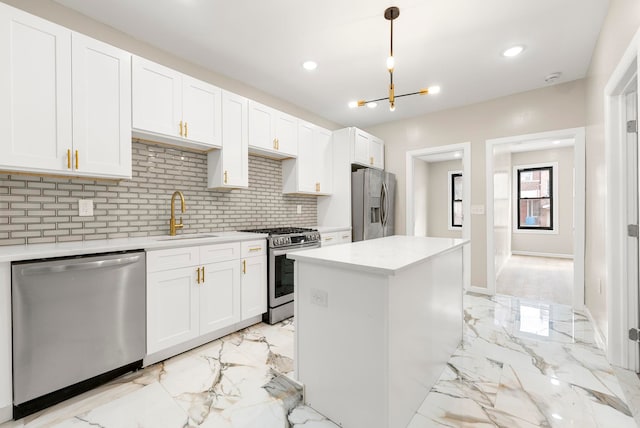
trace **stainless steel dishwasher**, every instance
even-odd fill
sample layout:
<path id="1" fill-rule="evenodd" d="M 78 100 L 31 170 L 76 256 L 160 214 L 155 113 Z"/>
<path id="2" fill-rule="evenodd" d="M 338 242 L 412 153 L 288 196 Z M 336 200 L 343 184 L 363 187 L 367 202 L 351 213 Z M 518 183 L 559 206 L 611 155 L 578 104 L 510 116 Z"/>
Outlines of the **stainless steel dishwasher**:
<path id="1" fill-rule="evenodd" d="M 12 263 L 13 376 L 14 420 L 61 401 L 129 371 L 140 367 L 145 353 L 145 288 L 146 272 L 144 251 L 135 251 Z"/>

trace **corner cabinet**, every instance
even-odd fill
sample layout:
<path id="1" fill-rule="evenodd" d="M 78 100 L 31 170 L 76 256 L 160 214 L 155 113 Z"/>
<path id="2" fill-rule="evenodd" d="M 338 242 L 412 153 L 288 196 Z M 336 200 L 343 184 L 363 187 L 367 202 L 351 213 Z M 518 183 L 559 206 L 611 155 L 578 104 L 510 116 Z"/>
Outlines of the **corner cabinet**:
<path id="1" fill-rule="evenodd" d="M 351 163 L 363 166 L 384 170 L 384 142 L 380 139 L 368 133 L 357 128 L 349 128 L 351 141 L 350 143 Z"/>
<path id="2" fill-rule="evenodd" d="M 213 189 L 236 188 L 248 188 L 248 99 L 226 91 L 222 91 L 222 149 L 208 152 L 208 187 Z"/>
<path id="3" fill-rule="evenodd" d="M 0 107 L 0 129 L 5 137 L 0 142 L 0 149 L 3 154 L 0 160 L 0 170 L 42 174 L 108 178 L 131 178 L 131 93 L 130 54 L 121 50 L 4 4 L 0 3 Z"/>
<path id="4" fill-rule="evenodd" d="M 300 121 L 298 125 L 298 157 L 294 159 L 287 159 L 282 162 L 283 184 L 283 194 L 299 194 L 328 195 L 332 193 L 332 132 L 307 122 Z"/>
<path id="5" fill-rule="evenodd" d="M 289 115 L 249 99 L 249 152 L 276 159 L 295 158 L 298 154 L 298 136 L 297 131 L 298 119 Z"/>
<path id="6" fill-rule="evenodd" d="M 197 150 L 209 150 L 221 147 L 221 89 L 210 84 L 193 78 L 177 71 L 134 55 L 132 62 L 132 74 L 133 136 L 150 141 L 167 143 Z"/>

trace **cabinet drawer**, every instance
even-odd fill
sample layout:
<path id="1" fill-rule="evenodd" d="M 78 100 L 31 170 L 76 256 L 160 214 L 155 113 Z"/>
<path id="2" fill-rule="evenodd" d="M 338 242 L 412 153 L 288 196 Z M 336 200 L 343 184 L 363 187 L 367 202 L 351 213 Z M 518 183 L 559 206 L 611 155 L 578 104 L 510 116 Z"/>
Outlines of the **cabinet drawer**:
<path id="1" fill-rule="evenodd" d="M 336 232 L 337 237 L 337 241 L 340 243 L 348 243 L 352 242 L 352 234 L 351 230 L 346 230 L 342 231 Z"/>
<path id="2" fill-rule="evenodd" d="M 200 246 L 200 264 L 205 264 L 226 261 L 232 260 L 240 258 L 240 242 L 231 242 L 231 243 L 207 245 Z"/>
<path id="3" fill-rule="evenodd" d="M 263 255 L 266 253 L 266 240 L 262 239 L 262 240 L 249 241 L 245 241 L 241 243 L 241 257 L 243 258 L 247 257 L 251 257 Z"/>
<path id="4" fill-rule="evenodd" d="M 331 232 L 327 233 L 321 233 L 321 246 L 327 246 L 334 245 L 338 243 L 339 243 L 339 236 L 340 236 L 338 232 Z"/>
<path id="5" fill-rule="evenodd" d="M 180 248 L 174 248 L 162 250 L 147 251 L 147 272 L 155 272 L 190 266 L 194 266 L 199 264 L 200 252 L 200 247 L 184 247 Z"/>

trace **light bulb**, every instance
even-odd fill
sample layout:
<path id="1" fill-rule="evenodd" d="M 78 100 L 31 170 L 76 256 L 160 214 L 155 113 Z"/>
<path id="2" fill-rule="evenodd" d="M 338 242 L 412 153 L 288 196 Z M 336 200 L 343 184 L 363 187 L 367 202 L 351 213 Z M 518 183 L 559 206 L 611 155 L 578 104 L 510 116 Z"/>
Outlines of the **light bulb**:
<path id="1" fill-rule="evenodd" d="M 358 106 L 358 102 L 356 101 L 350 101 L 348 104 L 349 108 L 356 108 Z"/>
<path id="2" fill-rule="evenodd" d="M 391 112 L 395 111 L 395 103 L 391 103 L 390 106 L 390 110 Z"/>
<path id="3" fill-rule="evenodd" d="M 387 68 L 390 72 L 391 71 L 394 69 L 395 64 L 395 60 L 393 56 L 389 56 L 386 61 Z"/>
<path id="4" fill-rule="evenodd" d="M 441 92 L 441 88 L 438 86 L 432 86 L 428 88 L 429 94 L 437 94 Z"/>
<path id="5" fill-rule="evenodd" d="M 375 102 L 368 102 L 366 105 L 367 107 L 372 109 L 377 107 L 377 103 Z"/>

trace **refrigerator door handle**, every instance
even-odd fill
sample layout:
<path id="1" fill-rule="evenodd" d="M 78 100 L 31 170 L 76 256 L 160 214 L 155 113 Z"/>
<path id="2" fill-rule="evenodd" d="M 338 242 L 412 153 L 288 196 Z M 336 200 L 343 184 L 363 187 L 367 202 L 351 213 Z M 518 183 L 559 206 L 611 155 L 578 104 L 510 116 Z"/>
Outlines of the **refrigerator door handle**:
<path id="1" fill-rule="evenodd" d="M 387 218 L 388 201 L 387 194 L 387 190 L 386 183 L 384 182 L 382 183 L 381 196 L 381 216 L 382 226 L 384 227 L 386 226 Z"/>

